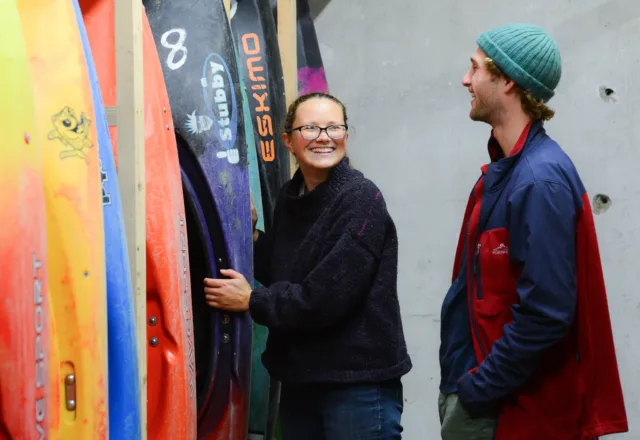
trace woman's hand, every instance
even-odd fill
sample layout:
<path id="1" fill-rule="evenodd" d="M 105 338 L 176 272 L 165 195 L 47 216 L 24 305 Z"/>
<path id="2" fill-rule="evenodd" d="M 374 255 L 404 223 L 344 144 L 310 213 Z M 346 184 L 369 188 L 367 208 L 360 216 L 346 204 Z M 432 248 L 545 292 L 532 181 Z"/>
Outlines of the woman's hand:
<path id="1" fill-rule="evenodd" d="M 204 282 L 205 288 L 205 296 L 206 302 L 209 306 L 229 311 L 242 312 L 249 310 L 249 299 L 252 291 L 251 287 L 243 275 L 233 270 L 228 269 L 224 269 L 220 271 L 222 275 L 229 277 L 228 279 L 221 279 L 205 278 Z"/>

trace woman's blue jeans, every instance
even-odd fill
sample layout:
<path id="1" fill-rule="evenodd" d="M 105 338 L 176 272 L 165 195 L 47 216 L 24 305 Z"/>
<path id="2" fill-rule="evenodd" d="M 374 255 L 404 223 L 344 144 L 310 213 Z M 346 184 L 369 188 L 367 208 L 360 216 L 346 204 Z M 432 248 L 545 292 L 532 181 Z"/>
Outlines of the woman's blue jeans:
<path id="1" fill-rule="evenodd" d="M 403 410 L 403 393 L 400 378 L 392 381 L 351 385 L 329 385 L 325 384 L 303 385 L 282 384 L 280 406 L 280 421 L 283 440 L 400 440 L 402 431 L 401 418 Z"/>

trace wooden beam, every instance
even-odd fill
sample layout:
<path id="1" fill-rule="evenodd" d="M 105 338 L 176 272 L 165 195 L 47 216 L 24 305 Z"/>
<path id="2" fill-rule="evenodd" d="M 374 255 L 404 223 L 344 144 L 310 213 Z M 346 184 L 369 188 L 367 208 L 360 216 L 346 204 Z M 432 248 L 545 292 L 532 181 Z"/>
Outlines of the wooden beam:
<path id="1" fill-rule="evenodd" d="M 296 0 L 277 0 L 277 24 L 279 48 L 282 64 L 285 88 L 285 99 L 287 108 L 298 97 L 297 50 L 297 15 Z M 290 155 L 290 174 L 293 175 L 297 167 L 293 155 Z"/>
<path id="2" fill-rule="evenodd" d="M 138 352 L 141 424 L 142 439 L 147 440 L 147 355 L 146 318 L 146 254 L 145 165 L 144 106 L 142 32 L 142 2 L 138 0 L 115 0 L 116 70 L 117 95 L 116 118 L 118 126 L 118 156 L 119 170 L 118 175 L 122 194 L 123 212 L 127 237 L 134 299 Z"/>
<path id="3" fill-rule="evenodd" d="M 224 4 L 227 15 L 228 20 L 230 21 L 231 19 L 230 11 L 231 7 L 231 3 L 230 5 L 231 0 L 223 0 L 223 4 Z"/>

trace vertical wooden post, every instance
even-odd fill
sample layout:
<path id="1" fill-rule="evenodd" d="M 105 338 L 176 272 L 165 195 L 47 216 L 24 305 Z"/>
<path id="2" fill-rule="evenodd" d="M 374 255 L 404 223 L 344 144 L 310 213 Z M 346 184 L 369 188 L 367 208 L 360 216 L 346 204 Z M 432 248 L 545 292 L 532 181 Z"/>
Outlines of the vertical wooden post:
<path id="1" fill-rule="evenodd" d="M 285 99 L 287 107 L 298 97 L 297 50 L 297 15 L 296 0 L 277 0 L 277 24 L 279 48 L 282 64 L 285 88 Z M 292 154 L 290 157 L 290 174 L 293 175 L 296 169 L 295 160 Z"/>
<path id="2" fill-rule="evenodd" d="M 117 100 L 119 182 L 122 193 L 123 212 L 128 243 L 134 299 L 138 349 L 141 422 L 142 439 L 147 440 L 147 372 L 146 309 L 146 226 L 145 197 L 145 165 L 144 108 L 142 33 L 142 2 L 138 0 L 115 0 L 116 64 Z"/>

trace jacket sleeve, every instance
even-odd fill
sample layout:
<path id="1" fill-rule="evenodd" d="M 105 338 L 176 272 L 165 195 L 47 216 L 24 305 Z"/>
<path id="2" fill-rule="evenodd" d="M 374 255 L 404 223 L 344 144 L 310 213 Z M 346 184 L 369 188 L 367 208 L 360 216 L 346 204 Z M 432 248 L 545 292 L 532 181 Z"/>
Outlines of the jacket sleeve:
<path id="1" fill-rule="evenodd" d="M 490 352 L 478 368 L 462 377 L 458 384 L 459 393 L 463 404 L 472 412 L 480 412 L 490 404 L 512 393 L 526 382 L 535 368 L 542 352 L 563 338 L 571 328 L 574 319 L 576 306 L 576 208 L 570 189 L 562 184 L 550 182 L 536 182 L 514 191 L 509 199 L 510 254 L 512 262 L 521 266 L 521 273 L 517 283 L 518 303 L 512 306 L 513 321 L 504 327 L 503 336 L 494 343 Z"/>
<path id="2" fill-rule="evenodd" d="M 260 286 L 254 289 L 250 298 L 250 313 L 255 322 L 277 331 L 321 330 L 335 325 L 345 318 L 359 305 L 364 301 L 370 289 L 382 250 L 387 226 L 387 215 L 382 198 L 379 193 L 372 197 L 370 202 L 354 201 L 356 208 L 350 209 L 339 215 L 335 224 L 340 232 L 326 253 L 300 284 L 281 281 L 268 286 Z"/>

